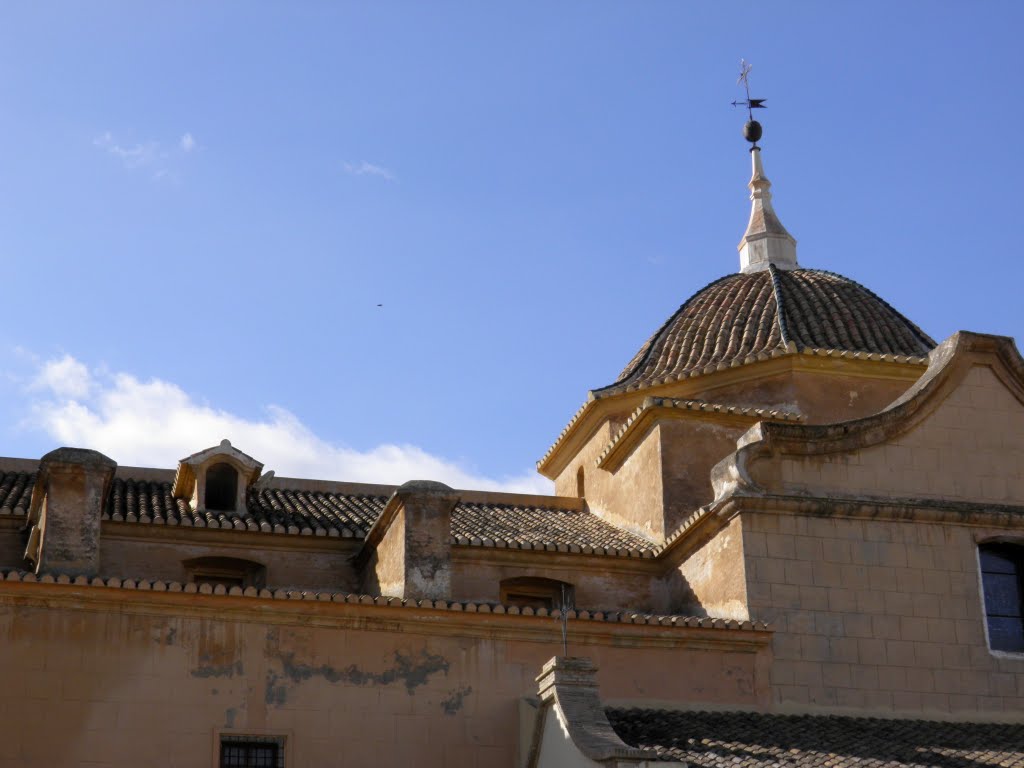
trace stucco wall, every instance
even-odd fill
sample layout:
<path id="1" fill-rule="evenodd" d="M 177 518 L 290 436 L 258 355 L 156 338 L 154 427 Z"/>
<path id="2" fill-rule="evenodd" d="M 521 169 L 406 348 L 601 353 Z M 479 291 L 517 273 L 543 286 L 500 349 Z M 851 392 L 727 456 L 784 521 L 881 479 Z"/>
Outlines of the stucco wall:
<path id="1" fill-rule="evenodd" d="M 696 602 L 693 607 L 697 612 L 708 616 L 741 620 L 761 617 L 751 613 L 748 609 L 745 569 L 749 567 L 745 560 L 743 531 L 741 519 L 735 516 L 726 526 L 719 530 L 707 541 L 688 555 L 678 567 L 683 582 Z"/>
<path id="2" fill-rule="evenodd" d="M 378 544 L 373 548 L 365 568 L 366 592 L 373 594 L 402 596 L 405 590 L 406 562 L 406 511 L 403 507 L 396 511 Z"/>
<path id="3" fill-rule="evenodd" d="M 534 679 L 544 661 L 559 651 L 557 623 L 549 619 L 287 600 L 142 592 L 111 588 L 9 583 L 0 586 L 0 676 L 0 767 L 13 768 L 80 766 L 212 766 L 216 729 L 282 734 L 289 738 L 290 768 L 332 765 L 513 766 L 518 742 L 517 701 L 537 691 Z M 583 621 L 570 626 L 570 651 L 590 656 L 599 664 L 602 697 L 610 701 L 650 700 L 750 706 L 766 699 L 766 646 L 726 642 L 764 633 L 611 625 L 589 629 Z"/>
<path id="4" fill-rule="evenodd" d="M 566 582 L 574 586 L 576 607 L 589 610 L 629 610 L 667 613 L 673 610 L 663 581 L 660 567 L 652 559 L 642 560 L 603 556 L 571 555 L 556 556 L 548 552 L 534 554 L 455 547 L 453 553 L 452 600 L 499 602 L 501 580 L 516 577 L 542 577 Z"/>
<path id="5" fill-rule="evenodd" d="M 715 420 L 697 417 L 683 420 L 667 420 L 660 426 L 661 434 L 666 532 L 671 533 L 691 514 L 699 507 L 712 501 L 714 493 L 710 478 L 710 472 L 717 462 L 736 449 L 736 440 L 749 428 L 749 424 L 740 425 L 723 423 Z"/>
<path id="6" fill-rule="evenodd" d="M 616 525 L 653 541 L 663 541 L 666 534 L 664 512 L 664 489 L 662 441 L 662 426 L 656 424 L 613 473 L 594 467 L 594 491 L 587 490 L 588 508 Z"/>
<path id="7" fill-rule="evenodd" d="M 792 361 L 795 369 L 762 378 L 721 385 L 715 384 L 714 377 L 707 383 L 715 385 L 699 392 L 696 397 L 713 401 L 752 405 L 796 411 L 804 415 L 808 423 L 823 424 L 859 418 L 875 413 L 887 406 L 909 388 L 925 370 L 924 366 L 883 362 L 858 361 L 802 355 Z"/>
<path id="8" fill-rule="evenodd" d="M 107 576 L 128 577 L 181 581 L 186 579 L 184 561 L 198 557 L 230 557 L 254 561 L 266 566 L 266 584 L 273 588 L 358 590 L 358 580 L 350 559 L 360 543 L 353 539 L 329 539 L 325 537 L 300 537 L 250 532 L 188 530 L 180 535 L 173 527 L 145 528 L 136 524 L 104 522 L 100 544 L 101 573 Z M 4 561 L 7 565 L 18 566 L 21 559 L 14 562 Z"/>

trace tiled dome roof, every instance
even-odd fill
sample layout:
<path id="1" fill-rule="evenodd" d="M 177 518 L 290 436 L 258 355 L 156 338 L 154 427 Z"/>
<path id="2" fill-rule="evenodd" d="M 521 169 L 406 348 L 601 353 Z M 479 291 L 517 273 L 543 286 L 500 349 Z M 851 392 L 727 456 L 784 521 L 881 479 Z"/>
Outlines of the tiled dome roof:
<path id="1" fill-rule="evenodd" d="M 777 350 L 811 348 L 918 357 L 926 356 L 936 344 L 929 336 L 878 296 L 853 280 L 831 272 L 809 269 L 780 270 L 772 265 L 763 271 L 728 275 L 706 286 L 683 304 L 641 348 L 612 385 L 603 389 L 617 389 L 634 384 L 650 384 L 662 378 L 703 371 L 709 366 L 726 365 Z"/>

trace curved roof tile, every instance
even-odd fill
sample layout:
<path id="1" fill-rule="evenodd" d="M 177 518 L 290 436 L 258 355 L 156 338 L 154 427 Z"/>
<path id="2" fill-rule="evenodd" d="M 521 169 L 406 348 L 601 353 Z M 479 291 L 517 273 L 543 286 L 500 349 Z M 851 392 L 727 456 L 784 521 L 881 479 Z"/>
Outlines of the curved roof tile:
<path id="1" fill-rule="evenodd" d="M 702 371 L 709 366 L 727 365 L 761 355 L 793 348 L 827 349 L 917 357 L 926 356 L 936 344 L 927 334 L 878 296 L 855 281 L 835 273 L 810 269 L 780 270 L 772 266 L 765 271 L 729 275 L 711 283 L 686 301 L 642 347 L 612 384 L 602 390 L 610 390 L 636 384 L 649 384 L 659 379 Z"/>
<path id="2" fill-rule="evenodd" d="M 812 715 L 780 715 L 743 712 L 715 712 L 609 708 L 605 711 L 614 730 L 626 744 L 654 751 L 659 761 L 687 763 L 695 768 L 767 768 L 781 765 L 822 768 L 840 765 L 879 768 L 923 768 L 930 765 L 951 768 L 980 768 L 984 766 L 1024 767 L 1024 725 L 1017 723 L 975 723 Z"/>
<path id="3" fill-rule="evenodd" d="M 388 502 L 387 496 L 349 495 L 315 491 L 257 487 L 249 490 L 245 511 L 194 510 L 186 499 L 173 497 L 172 483 L 114 478 L 102 518 L 113 521 L 312 535 L 363 539 Z M 451 533 L 454 543 L 517 548 L 652 556 L 655 548 L 651 542 L 617 527 L 590 513 L 577 510 L 510 503 L 462 502 L 452 512 Z M 25 473 L 0 474 L 0 507 L 28 507 L 35 476 Z M 17 502 L 2 501 L 5 493 Z"/>

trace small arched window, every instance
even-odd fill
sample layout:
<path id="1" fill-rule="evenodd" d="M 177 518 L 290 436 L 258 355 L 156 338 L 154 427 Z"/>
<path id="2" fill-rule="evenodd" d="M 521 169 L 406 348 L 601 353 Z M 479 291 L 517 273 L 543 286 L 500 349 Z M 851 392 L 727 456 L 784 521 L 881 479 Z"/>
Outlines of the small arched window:
<path id="1" fill-rule="evenodd" d="M 205 508 L 210 510 L 229 511 L 236 511 L 238 484 L 238 472 L 230 463 L 220 462 L 208 467 L 206 474 Z"/>
<path id="2" fill-rule="evenodd" d="M 500 600 L 503 605 L 523 607 L 527 606 L 535 608 L 543 607 L 549 610 L 565 607 L 570 609 L 574 604 L 574 590 L 571 584 L 557 580 L 541 577 L 516 577 L 500 581 Z"/>
<path id="3" fill-rule="evenodd" d="M 989 543 L 980 545 L 979 555 L 989 641 L 991 650 L 1024 653 L 1024 546 L 1006 543 Z"/>
<path id="4" fill-rule="evenodd" d="M 576 494 L 578 498 L 585 498 L 585 476 L 584 469 L 581 465 L 578 469 L 576 477 L 576 488 L 577 492 Z"/>

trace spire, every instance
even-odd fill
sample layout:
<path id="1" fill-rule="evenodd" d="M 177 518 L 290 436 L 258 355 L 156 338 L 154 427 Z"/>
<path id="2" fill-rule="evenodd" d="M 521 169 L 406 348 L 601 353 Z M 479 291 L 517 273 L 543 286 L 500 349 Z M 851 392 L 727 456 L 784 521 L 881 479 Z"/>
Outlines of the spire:
<path id="1" fill-rule="evenodd" d="M 795 239 L 784 228 L 774 211 L 771 202 L 770 181 L 765 177 L 757 141 L 762 137 L 762 125 L 752 117 L 752 109 L 764 109 L 766 99 L 753 99 L 750 94 L 749 77 L 752 67 L 741 59 L 741 73 L 738 81 L 745 89 L 747 100 L 733 102 L 733 106 L 747 106 L 749 120 L 744 126 L 744 136 L 751 144 L 752 176 L 748 186 L 751 192 L 752 209 L 747 229 L 739 245 L 741 273 L 751 273 L 766 269 L 771 265 L 786 270 L 798 268 Z"/>
<path id="2" fill-rule="evenodd" d="M 786 270 L 798 268 L 796 252 L 796 241 L 781 223 L 772 206 L 771 183 L 764 173 L 759 147 L 755 145 L 750 152 L 752 160 L 752 176 L 748 186 L 751 191 L 750 198 L 752 203 L 749 223 L 739 246 L 741 272 L 748 273 L 764 270 L 770 265 Z"/>

